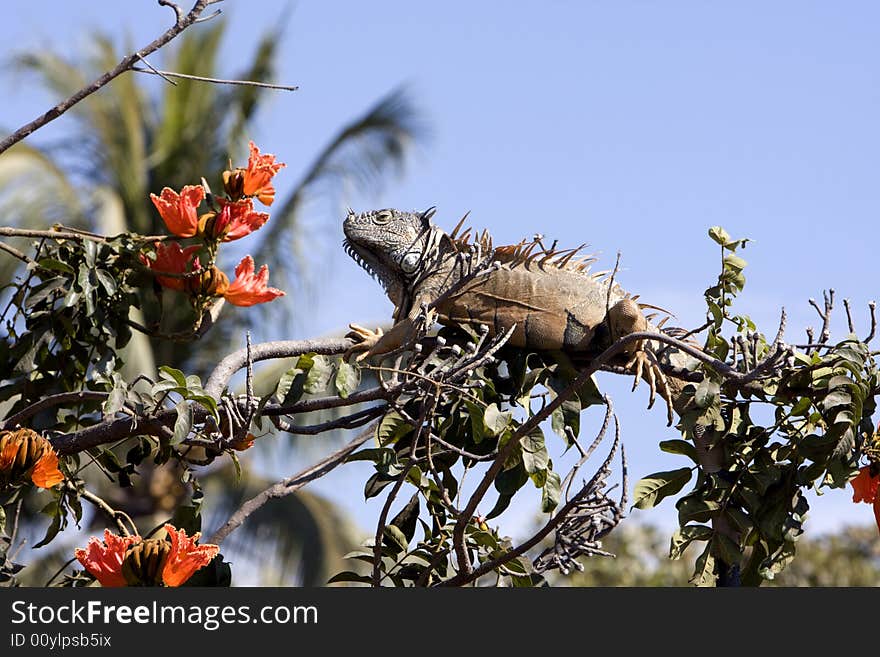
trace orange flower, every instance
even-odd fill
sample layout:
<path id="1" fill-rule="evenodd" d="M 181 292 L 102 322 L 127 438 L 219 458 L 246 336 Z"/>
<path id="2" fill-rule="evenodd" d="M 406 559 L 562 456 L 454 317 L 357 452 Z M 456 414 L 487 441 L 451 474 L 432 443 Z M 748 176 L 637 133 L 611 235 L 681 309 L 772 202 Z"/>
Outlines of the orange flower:
<path id="1" fill-rule="evenodd" d="M 197 208 L 205 198 L 205 189 L 200 186 L 187 185 L 183 187 L 180 194 L 167 187 L 163 188 L 159 197 L 152 193 L 150 197 L 159 212 L 169 231 L 176 236 L 185 238 L 195 236 L 198 229 L 198 219 Z"/>
<path id="2" fill-rule="evenodd" d="M 237 451 L 245 451 L 254 445 L 256 437 L 252 433 L 248 433 L 243 437 L 235 438 L 227 444 L 229 447 Z"/>
<path id="3" fill-rule="evenodd" d="M 249 199 L 233 202 L 217 199 L 221 207 L 221 211 L 215 220 L 211 231 L 214 238 L 226 242 L 237 240 L 259 229 L 269 218 L 268 213 L 255 212 L 253 208 L 253 201 Z"/>
<path id="4" fill-rule="evenodd" d="M 210 269 L 204 270 L 201 275 L 187 279 L 186 291 L 193 296 L 223 296 L 229 286 L 229 281 L 227 276 L 216 266 L 212 266 Z"/>
<path id="5" fill-rule="evenodd" d="M 853 502 L 857 503 L 861 502 L 873 504 L 873 509 L 878 529 L 880 531 L 880 475 L 871 475 L 871 466 L 865 466 L 860 469 L 858 476 L 849 481 L 853 488 Z"/>
<path id="6" fill-rule="evenodd" d="M 156 256 L 155 260 L 151 260 L 145 254 L 140 254 L 139 258 L 142 263 L 155 272 L 157 281 L 163 286 L 173 290 L 185 290 L 187 278 L 175 278 L 160 276 L 161 273 L 182 274 L 201 269 L 198 257 L 193 260 L 193 255 L 199 251 L 201 247 L 197 244 L 183 249 L 178 242 L 171 241 L 169 242 L 155 242 Z"/>
<path id="7" fill-rule="evenodd" d="M 179 530 L 167 523 L 164 528 L 168 535 L 171 545 L 171 550 L 165 562 L 162 573 L 162 578 L 166 586 L 171 587 L 179 586 L 189 579 L 197 570 L 209 564 L 214 557 L 219 553 L 219 546 L 211 544 L 197 545 L 196 542 L 200 536 L 200 532 L 195 533 L 192 537 L 188 537 L 183 529 Z"/>
<path id="8" fill-rule="evenodd" d="M 130 546 L 139 543 L 142 539 L 139 535 L 123 537 L 112 534 L 109 530 L 104 530 L 104 544 L 96 536 L 90 539 L 85 549 L 79 548 L 75 550 L 75 557 L 99 582 L 103 587 L 119 587 L 126 586 L 126 581 L 122 574 L 122 566 L 126 551 Z"/>
<path id="9" fill-rule="evenodd" d="M 276 163 L 274 154 L 260 154 L 259 148 L 251 140 L 249 143 L 250 153 L 247 167 L 243 174 L 243 195 L 248 196 L 256 196 L 261 203 L 268 206 L 274 202 L 275 189 L 271 184 L 272 177 L 282 168 L 287 165 L 283 163 Z"/>
<path id="10" fill-rule="evenodd" d="M 870 466 L 865 466 L 860 469 L 858 476 L 849 481 L 853 488 L 853 503 L 861 502 L 870 503 L 874 502 L 880 489 L 880 476 L 872 476 L 870 470 Z"/>
<path id="11" fill-rule="evenodd" d="M 105 587 L 119 587 L 133 585 L 164 585 L 170 587 L 177 587 L 184 583 L 199 569 L 209 564 L 219 552 L 219 546 L 210 544 L 196 545 L 201 533 L 188 537 L 183 529 L 178 530 L 168 523 L 163 526 L 169 539 L 150 539 L 145 541 L 137 535 L 122 538 L 105 529 L 103 544 L 96 536 L 90 539 L 85 549 L 79 548 L 75 550 L 75 558 Z M 161 578 L 154 577 L 157 573 L 152 569 L 161 567 Z M 152 550 L 142 550 L 150 545 Z M 131 563 L 136 556 L 137 563 Z"/>
<path id="12" fill-rule="evenodd" d="M 64 476 L 58 468 L 58 458 L 50 442 L 45 438 L 31 429 L 23 428 L 12 431 L 0 431 L 0 489 L 20 484 L 29 479 L 37 486 L 43 488 L 51 488 L 64 480 Z"/>
<path id="13" fill-rule="evenodd" d="M 278 289 L 267 286 L 269 273 L 266 265 L 262 266 L 255 276 L 254 271 L 254 262 L 252 257 L 248 255 L 243 258 L 235 270 L 236 277 L 223 296 L 229 303 L 239 306 L 248 306 L 271 301 L 285 293 Z"/>
<path id="14" fill-rule="evenodd" d="M 58 467 L 59 461 L 57 456 L 53 450 L 48 450 L 37 462 L 31 476 L 33 482 L 36 486 L 47 489 L 52 487 L 64 481 L 64 476 L 60 471 Z"/>

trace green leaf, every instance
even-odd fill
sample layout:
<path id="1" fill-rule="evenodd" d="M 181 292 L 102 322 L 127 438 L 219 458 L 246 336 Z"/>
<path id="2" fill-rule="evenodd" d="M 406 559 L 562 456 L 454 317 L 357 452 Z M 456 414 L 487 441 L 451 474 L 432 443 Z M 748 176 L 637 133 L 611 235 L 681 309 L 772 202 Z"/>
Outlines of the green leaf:
<path id="1" fill-rule="evenodd" d="M 521 438 L 522 454 L 522 461 L 526 472 L 531 475 L 541 471 L 547 470 L 550 461 L 550 457 L 545 445 L 544 436 L 540 427 L 536 427 L 533 431 Z"/>
<path id="2" fill-rule="evenodd" d="M 340 359 L 334 381 L 334 385 L 338 395 L 342 398 L 346 398 L 360 386 L 361 377 L 360 368 L 352 365 L 343 359 Z"/>
<path id="3" fill-rule="evenodd" d="M 683 440 L 676 439 L 674 440 L 665 440 L 660 442 L 659 445 L 661 450 L 668 453 L 683 455 L 688 457 L 696 463 L 698 462 L 698 458 L 695 446 L 690 442 Z"/>
<path id="4" fill-rule="evenodd" d="M 471 432 L 471 438 L 476 445 L 480 444 L 487 434 L 487 428 L 484 419 L 484 411 L 480 406 L 470 401 L 466 400 L 464 402 L 468 412 Z"/>
<path id="5" fill-rule="evenodd" d="M 483 417 L 485 426 L 491 435 L 500 435 L 510 425 L 512 418 L 512 412 L 508 411 L 504 412 L 500 411 L 497 404 L 492 403 L 485 409 Z"/>
<path id="6" fill-rule="evenodd" d="M 709 237 L 721 246 L 725 246 L 731 242 L 731 238 L 724 228 L 717 226 L 713 226 L 708 231 Z"/>
<path id="7" fill-rule="evenodd" d="M 712 538 L 711 545 L 726 564 L 731 565 L 739 565 L 742 559 L 742 552 L 739 546 L 732 539 L 725 535 L 720 533 L 715 533 Z"/>
<path id="8" fill-rule="evenodd" d="M 127 396 L 126 386 L 117 384 L 111 391 L 102 406 L 102 411 L 105 419 L 110 418 L 113 416 L 122 408 Z"/>
<path id="9" fill-rule="evenodd" d="M 487 521 L 500 515 L 508 507 L 514 494 L 500 493 L 494 506 L 485 517 Z"/>
<path id="10" fill-rule="evenodd" d="M 404 533 L 399 528 L 392 524 L 389 524 L 384 527 L 383 533 L 385 538 L 390 539 L 390 542 L 382 540 L 384 544 L 392 548 L 398 548 L 402 551 L 406 551 L 408 546 L 408 541 Z"/>
<path id="11" fill-rule="evenodd" d="M 412 431 L 412 427 L 400 414 L 395 411 L 390 411 L 384 415 L 377 429 L 377 439 L 380 445 L 385 446 L 393 443 Z"/>
<path id="12" fill-rule="evenodd" d="M 740 257 L 733 254 L 729 254 L 724 257 L 723 262 L 725 268 L 730 268 L 736 272 L 740 272 L 746 267 L 747 263 L 744 259 Z"/>
<path id="13" fill-rule="evenodd" d="M 699 408 L 707 408 L 714 404 L 719 398 L 720 394 L 720 387 L 718 383 L 705 378 L 698 386 L 694 394 L 694 401 Z"/>
<path id="14" fill-rule="evenodd" d="M 345 462 L 362 461 L 370 461 L 378 465 L 386 466 L 396 461 L 396 455 L 393 449 L 387 448 L 365 448 L 348 456 Z"/>
<path id="15" fill-rule="evenodd" d="M 35 306 L 41 301 L 47 298 L 56 291 L 64 287 L 68 281 L 62 277 L 58 277 L 34 287 L 29 290 L 27 296 L 24 306 L 26 308 L 31 308 Z"/>
<path id="16" fill-rule="evenodd" d="M 679 559 L 689 544 L 694 541 L 708 541 L 712 535 L 712 528 L 704 525 L 686 525 L 676 530 L 671 539 L 669 555 L 670 559 Z"/>
<path id="17" fill-rule="evenodd" d="M 551 513 L 557 506 L 561 498 L 561 480 L 559 474 L 554 471 L 547 471 L 546 481 L 542 489 L 541 511 L 545 513 Z"/>
<path id="18" fill-rule="evenodd" d="M 665 497 L 676 494 L 691 480 L 692 472 L 690 468 L 682 468 L 675 470 L 658 472 L 641 479 L 636 485 L 634 493 L 634 507 L 641 509 L 647 509 L 655 506 Z"/>
<path id="19" fill-rule="evenodd" d="M 313 358 L 313 365 L 308 371 L 304 386 L 304 392 L 307 394 L 319 394 L 324 392 L 328 388 L 333 372 L 333 368 L 331 363 L 328 359 L 321 355 L 315 355 Z"/>
<path id="20" fill-rule="evenodd" d="M 177 404 L 175 408 L 177 415 L 174 426 L 173 435 L 171 442 L 172 445 L 180 444 L 189 434 L 192 429 L 193 419 L 193 415 L 191 406 L 187 401 L 183 400 Z"/>
<path id="21" fill-rule="evenodd" d="M 686 495 L 676 502 L 675 506 L 678 510 L 678 520 L 683 526 L 690 522 L 707 522 L 714 512 L 721 508 L 721 504 L 710 500 L 705 500 L 698 497 L 696 493 L 691 493 L 690 495 Z"/>
<path id="22" fill-rule="evenodd" d="M 694 574 L 689 581 L 697 586 L 705 587 L 708 586 L 715 586 L 716 582 L 715 567 L 715 559 L 711 552 L 711 544 L 707 544 L 703 552 L 697 560 L 695 566 Z"/>
<path id="23" fill-rule="evenodd" d="M 186 376 L 179 370 L 169 366 L 161 366 L 159 369 L 159 373 L 161 378 L 172 381 L 178 386 L 182 388 L 187 388 Z"/>
<path id="24" fill-rule="evenodd" d="M 113 296 L 117 290 L 117 283 L 110 273 L 103 269 L 96 269 L 95 274 L 99 282 L 105 290 L 108 296 Z"/>
<path id="25" fill-rule="evenodd" d="M 328 584 L 337 583 L 348 583 L 353 582 L 371 584 L 373 579 L 367 575 L 362 575 L 352 571 L 343 571 L 335 575 L 328 580 L 327 581 Z"/>
<path id="26" fill-rule="evenodd" d="M 71 275 L 75 273 L 73 268 L 63 261 L 51 258 L 43 258 L 38 261 L 39 266 L 44 269 L 62 272 Z"/>
<path id="27" fill-rule="evenodd" d="M 286 371 L 280 378 L 276 387 L 275 396 L 281 405 L 288 405 L 294 403 L 299 400 L 302 395 L 305 381 L 305 372 L 297 366 Z"/>
<path id="28" fill-rule="evenodd" d="M 406 540 L 404 547 L 405 549 L 414 536 L 420 509 L 419 494 L 415 493 L 409 501 L 391 521 L 391 525 L 399 529 L 402 533 Z"/>

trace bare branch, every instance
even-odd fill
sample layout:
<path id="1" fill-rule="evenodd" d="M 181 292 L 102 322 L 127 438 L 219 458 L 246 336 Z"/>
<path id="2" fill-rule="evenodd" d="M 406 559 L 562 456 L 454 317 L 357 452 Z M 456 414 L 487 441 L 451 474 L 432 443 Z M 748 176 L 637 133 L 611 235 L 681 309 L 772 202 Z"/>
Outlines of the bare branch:
<path id="1" fill-rule="evenodd" d="M 296 356 L 311 352 L 326 355 L 335 355 L 344 353 L 353 344 L 346 338 L 335 339 L 288 341 L 276 341 L 260 343 L 251 347 L 252 362 Z M 205 391 L 215 397 L 219 397 L 227 385 L 232 376 L 240 369 L 245 366 L 248 360 L 248 349 L 244 348 L 232 353 L 219 362 L 209 377 L 205 386 Z"/>
<path id="2" fill-rule="evenodd" d="M 36 264 L 36 261 L 32 259 L 28 256 L 22 252 L 0 241 L 0 249 L 8 253 L 14 257 L 18 259 L 27 264 Z"/>
<path id="3" fill-rule="evenodd" d="M 175 13 L 176 20 L 176 24 L 180 24 L 183 20 L 183 13 L 181 8 L 175 3 L 171 2 L 168 0 L 158 0 L 158 4 L 161 6 L 166 6 L 171 8 Z"/>
<path id="4" fill-rule="evenodd" d="M 376 387 L 353 393 L 345 398 L 335 396 L 306 399 L 287 406 L 278 406 L 267 403 L 262 412 L 262 416 L 269 416 L 288 415 L 353 405 L 365 402 L 392 398 L 402 386 L 386 390 L 380 387 Z"/>
<path id="5" fill-rule="evenodd" d="M 132 519 L 125 513 L 112 507 L 100 497 L 86 490 L 78 491 L 79 496 L 93 504 L 112 520 L 120 531 L 120 535 L 127 537 L 132 535 L 128 528 L 123 520 L 127 520 L 129 524 L 134 530 L 136 535 L 137 529 Z M 75 488 L 71 483 L 71 487 Z"/>
<path id="6" fill-rule="evenodd" d="M 447 580 L 440 582 L 438 586 L 461 586 L 469 583 L 509 562 L 537 545 L 552 531 L 565 522 L 573 520 L 572 515 L 585 500 L 592 505 L 586 509 L 587 514 L 576 514 L 582 516 L 574 519 L 576 524 L 585 515 L 592 518 L 607 509 L 611 511 L 611 518 L 607 520 L 603 535 L 616 525 L 622 516 L 622 510 L 615 504 L 606 502 L 602 490 L 606 480 L 610 473 L 610 464 L 619 446 L 620 437 L 618 425 L 615 441 L 611 451 L 605 461 L 593 477 L 572 500 L 565 504 L 541 529 L 528 539 L 499 557 L 484 562 L 470 572 L 460 570 L 458 574 Z M 460 519 L 466 517 L 464 510 Z M 590 551 L 597 552 L 595 547 Z"/>
<path id="7" fill-rule="evenodd" d="M 109 393 L 96 391 L 78 391 L 74 392 L 60 393 L 45 398 L 33 403 L 15 414 L 5 419 L 0 425 L 3 430 L 11 429 L 44 409 L 65 404 L 71 402 L 80 402 L 88 400 L 103 400 L 107 398 Z"/>
<path id="8" fill-rule="evenodd" d="M 165 74 L 154 67 L 148 62 L 145 58 L 138 56 L 141 61 L 148 67 L 149 71 L 155 74 L 160 76 L 173 86 L 177 86 L 176 82 Z M 132 70 L 140 72 L 144 70 L 136 67 L 132 67 Z"/>
<path id="9" fill-rule="evenodd" d="M 216 84 L 238 85 L 289 91 L 297 91 L 300 87 L 289 85 L 283 85 L 249 80 L 229 79 L 223 79 L 193 75 L 155 69 L 145 61 L 144 62 L 149 68 L 145 69 L 140 67 L 134 66 L 130 69 L 136 72 L 151 74 L 160 76 L 172 84 L 176 84 L 169 78 L 179 78 L 199 81 Z"/>
<path id="10" fill-rule="evenodd" d="M 311 425 L 293 425 L 280 418 L 273 418 L 273 424 L 280 430 L 291 434 L 314 435 L 336 429 L 351 429 L 360 427 L 386 412 L 387 406 L 379 405 L 342 417 L 322 423 Z"/>
<path id="11" fill-rule="evenodd" d="M 871 322 L 870 332 L 863 342 L 868 343 L 874 338 L 876 330 L 877 325 L 876 312 L 876 302 L 873 300 L 868 303 L 870 312 Z"/>
<path id="12" fill-rule="evenodd" d="M 850 300 L 844 297 L 843 302 L 846 314 L 847 320 L 848 329 L 849 333 L 855 333 L 855 331 L 852 317 L 850 305 Z"/>
<path id="13" fill-rule="evenodd" d="M 0 153 L 5 151 L 37 130 L 60 116 L 80 101 L 99 90 L 119 75 L 131 69 L 143 57 L 154 52 L 172 40 L 198 19 L 206 7 L 212 4 L 211 0 L 197 0 L 190 11 L 185 16 L 177 5 L 166 0 L 160 0 L 159 4 L 173 9 L 177 18 L 176 23 L 163 34 L 146 46 L 122 59 L 115 67 L 32 121 L 21 127 L 0 142 Z"/>

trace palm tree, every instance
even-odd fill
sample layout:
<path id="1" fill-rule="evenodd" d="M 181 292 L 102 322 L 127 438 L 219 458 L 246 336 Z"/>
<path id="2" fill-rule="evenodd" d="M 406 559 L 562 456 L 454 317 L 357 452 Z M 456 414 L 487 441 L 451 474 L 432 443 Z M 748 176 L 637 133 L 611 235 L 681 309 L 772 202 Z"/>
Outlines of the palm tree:
<path id="1" fill-rule="evenodd" d="M 177 189 L 224 170 L 230 157 L 241 156 L 250 122 L 268 91 L 257 87 L 216 85 L 180 78 L 175 86 L 150 78 L 131 75 L 122 76 L 74 107 L 75 129 L 70 137 L 40 150 L 32 146 L 16 148 L 11 154 L 43 170 L 42 178 L 58 178 L 53 185 L 77 188 L 79 193 L 54 197 L 65 198 L 66 222 L 79 223 L 99 232 L 116 233 L 127 230 L 142 234 L 164 233 L 164 227 L 147 196 L 165 186 Z M 289 254 L 299 254 L 297 232 L 304 201 L 317 193 L 339 197 L 344 182 L 363 190 L 373 190 L 393 171 L 401 170 L 409 146 L 424 134 L 417 113 L 403 90 L 395 89 L 338 132 L 308 167 L 288 197 L 276 199 L 271 222 L 257 236 L 259 260 L 268 263 L 278 281 L 299 282 L 308 263 Z M 74 63 L 48 50 L 19 56 L 18 66 L 37 75 L 40 82 L 58 96 L 67 97 L 121 58 L 111 38 L 98 34 L 93 39 L 95 51 L 85 64 Z M 165 52 L 164 68 L 189 75 L 217 77 L 218 55 L 226 24 L 222 21 L 187 32 Z M 211 361 L 229 341 L 230 322 L 200 342 L 197 359 L 189 346 L 167 341 L 151 341 L 156 362 L 194 368 Z M 259 40 L 253 60 L 234 77 L 265 81 L 273 78 L 281 28 L 272 29 Z M 23 203 L 16 197 L 17 208 L 29 208 L 26 223 L 45 224 L 45 203 Z M 285 304 L 273 303 L 271 312 L 292 308 L 296 302 L 289 294 Z M 255 313 L 236 313 L 235 320 L 240 323 L 254 322 Z M 163 84 L 157 94 L 139 83 L 146 79 Z M 22 168 L 6 164 L 6 177 L 0 164 L 0 182 Z"/>
<path id="2" fill-rule="evenodd" d="M 68 136 L 48 145 L 19 144 L 0 158 L 0 211 L 6 224 L 42 228 L 56 221 L 110 235 L 128 231 L 146 235 L 166 231 L 148 196 L 166 186 L 176 189 L 226 169 L 229 157 L 241 158 L 250 123 L 268 90 L 244 86 L 220 86 L 182 78 L 173 86 L 152 77 L 122 76 L 74 107 L 67 120 Z M 337 203 L 344 185 L 372 191 L 392 172 L 401 170 L 410 145 L 423 135 L 418 114 L 402 90 L 393 90 L 340 130 L 312 161 L 289 196 L 276 198 L 271 221 L 258 235 L 256 259 L 269 264 L 275 281 L 300 282 L 309 264 L 304 257 L 295 258 L 304 202 L 318 194 L 330 195 Z M 325 545 L 327 554 L 340 554 L 343 531 L 327 531 L 327 526 L 338 526 L 340 513 L 314 496 L 302 495 L 262 514 L 275 522 L 282 521 L 287 534 L 260 540 L 267 523 L 255 518 L 238 531 L 250 533 L 242 544 L 258 544 L 251 552 L 265 562 L 267 550 L 278 553 L 277 562 L 286 566 L 283 555 L 301 554 L 307 563 L 327 564 L 330 557 L 309 557 L 308 545 Z M 163 53 L 165 69 L 189 75 L 270 81 L 274 77 L 281 27 L 264 33 L 250 62 L 231 76 L 219 74 L 219 50 L 226 27 L 222 20 L 188 31 Z M 168 364 L 190 371 L 207 365 L 228 350 L 230 332 L 260 317 L 253 313 L 238 313 L 215 326 L 193 350 L 192 345 L 142 338 L 132 341 L 125 356 L 130 372 L 154 372 L 154 363 Z M 85 62 L 72 62 L 57 53 L 43 50 L 19 56 L 17 66 L 34 75 L 54 96 L 67 97 L 121 59 L 112 38 L 97 33 L 92 39 L 94 51 Z M 236 500 L 252 489 L 216 485 L 217 508 L 233 508 Z M 297 300 L 291 294 L 272 304 L 271 312 L 290 312 Z M 0 274 L 12 278 L 17 262 L 0 257 Z M 139 510 L 145 521 L 161 507 L 157 499 L 151 508 Z M 230 482 L 228 470 L 217 471 L 217 481 Z M 313 582 L 308 573 L 301 573 L 299 582 Z M 152 473 L 145 472 L 142 494 Z M 291 171 L 296 164 L 286 158 Z M 288 451 L 285 462 L 294 460 Z"/>

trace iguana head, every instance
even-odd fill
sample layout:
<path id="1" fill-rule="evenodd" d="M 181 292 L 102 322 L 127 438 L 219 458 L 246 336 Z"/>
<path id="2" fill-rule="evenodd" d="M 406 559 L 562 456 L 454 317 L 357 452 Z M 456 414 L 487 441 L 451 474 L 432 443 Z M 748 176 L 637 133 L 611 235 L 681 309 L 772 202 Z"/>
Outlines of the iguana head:
<path id="1" fill-rule="evenodd" d="M 350 211 L 343 224 L 345 250 L 359 265 L 380 281 L 395 306 L 423 275 L 429 263 L 436 262 L 437 248 L 445 233 L 429 221 L 436 210 L 431 208 L 423 212 L 412 212 L 393 209 L 385 209 L 359 213 Z"/>

